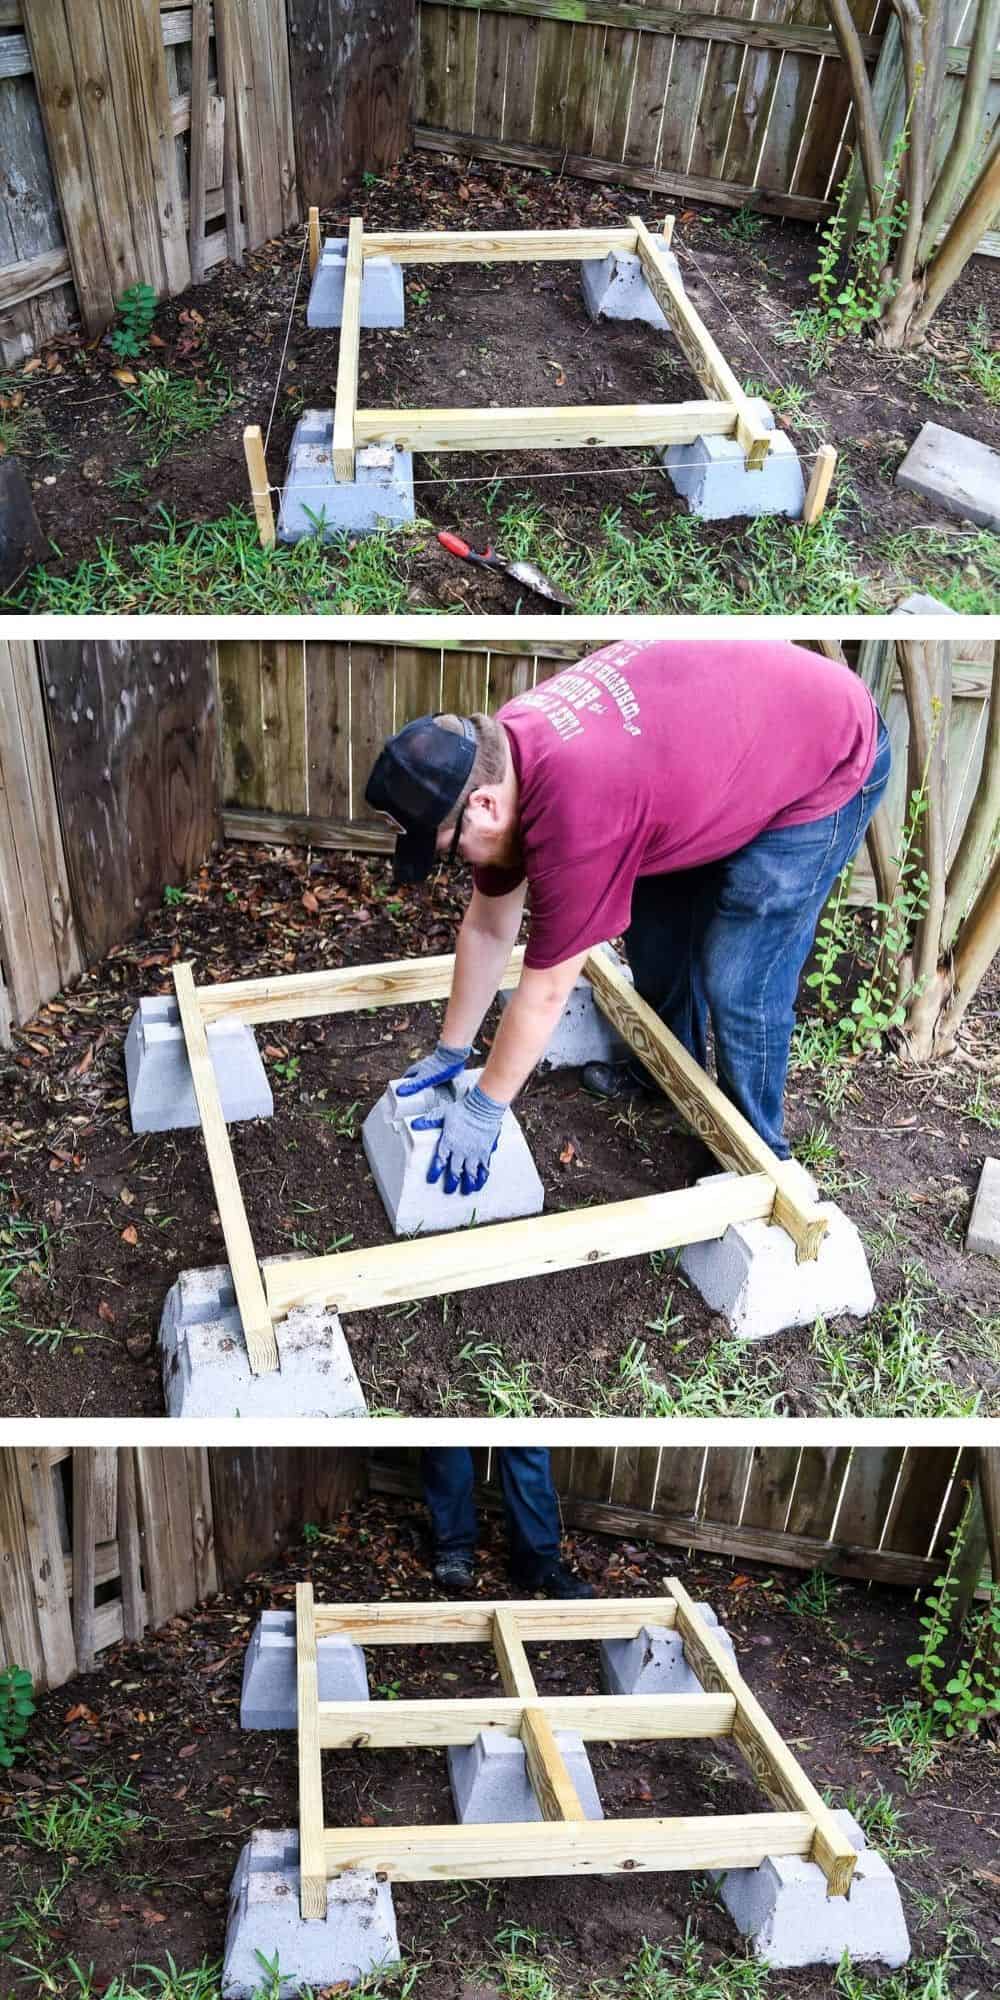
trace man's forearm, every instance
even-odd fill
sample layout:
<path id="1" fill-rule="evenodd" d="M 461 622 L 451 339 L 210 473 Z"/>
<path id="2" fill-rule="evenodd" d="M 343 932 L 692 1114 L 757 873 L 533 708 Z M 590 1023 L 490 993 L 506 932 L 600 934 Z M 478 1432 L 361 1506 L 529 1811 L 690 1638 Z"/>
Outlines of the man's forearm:
<path id="1" fill-rule="evenodd" d="M 514 940 L 480 929 L 467 915 L 460 928 L 456 944 L 455 965 L 451 993 L 441 1032 L 441 1041 L 451 1047 L 464 1047 L 472 1044 L 483 1019 L 496 993 L 509 960 Z"/>
<path id="2" fill-rule="evenodd" d="M 514 1098 L 543 1055 L 565 1006 L 567 998 L 587 954 L 583 954 L 566 965 L 553 968 L 550 972 L 526 971 L 510 1000 L 480 1080 L 480 1088 L 499 1102 L 508 1103 Z"/>

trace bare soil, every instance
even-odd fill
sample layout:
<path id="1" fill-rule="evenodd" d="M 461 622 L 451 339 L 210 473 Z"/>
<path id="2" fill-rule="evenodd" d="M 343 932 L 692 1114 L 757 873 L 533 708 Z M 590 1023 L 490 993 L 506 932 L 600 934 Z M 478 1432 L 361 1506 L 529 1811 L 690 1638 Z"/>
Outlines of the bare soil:
<path id="1" fill-rule="evenodd" d="M 238 1716 L 244 1649 L 260 1609 L 291 1605 L 295 1580 L 310 1576 L 323 1602 L 433 1598 L 423 1515 L 416 1502 L 376 1499 L 356 1504 L 309 1546 L 294 1547 L 202 1608 L 173 1620 L 138 1646 L 112 1648 L 95 1670 L 40 1700 L 28 1761 L 0 1777 L 0 1858 L 9 1916 L 55 1875 L 57 1865 L 18 1837 L 17 1807 L 42 1808 L 72 1783 L 129 1782 L 147 1822 L 116 1869 L 73 1871 L 49 1925 L 53 1955 L 95 1967 L 94 1994 L 136 1962 L 190 1967 L 221 1955 L 228 1885 L 240 1848 L 254 1829 L 294 1827 L 297 1815 L 294 1739 L 289 1732 L 240 1732 Z M 924 1783 L 909 1793 L 893 1753 L 863 1747 L 871 1722 L 912 1693 L 917 1610 L 898 1590 L 842 1583 L 822 1619 L 789 1606 L 800 1576 L 705 1556 L 685 1565 L 677 1552 L 576 1532 L 567 1553 L 599 1595 L 654 1595 L 671 1573 L 712 1604 L 732 1632 L 743 1672 L 818 1787 L 837 1805 L 889 1795 L 900 1812 L 904 1854 L 892 1857 L 917 1960 L 941 1952 L 949 1924 L 960 1930 L 958 1993 L 993 1993 L 997 1812 L 996 1748 L 986 1742 L 947 1748 Z M 739 1940 L 704 1877 L 634 1874 L 626 1877 L 397 1886 L 394 1898 L 403 1953 L 423 1966 L 418 1995 L 471 1994 L 496 1965 L 496 1941 L 508 1926 L 542 1934 L 533 1948 L 569 1991 L 589 1996 L 592 1981 L 618 1976 L 643 1943 L 680 1947 L 689 1923 L 705 1944 L 705 1968 L 740 1950 Z M 767 1810 L 729 1744 L 591 1745 L 597 1787 L 608 1817 Z M 332 1825 L 434 1824 L 453 1819 L 443 1751 L 356 1752 L 325 1755 L 325 1820 Z M 497 1685 L 489 1648 L 368 1650 L 372 1697 L 475 1694 Z M 598 1692 L 598 1647 L 569 1643 L 528 1649 L 540 1686 L 548 1692 Z M 502 1525 L 484 1524 L 476 1589 L 483 1597 L 509 1596 Z M 818 2000 L 839 1991 L 831 1968 L 772 1975 L 772 2000 Z M 41 1990 L 14 1965 L 0 1954 L 0 1991 L 18 1996 Z"/>
<path id="2" fill-rule="evenodd" d="M 163 1413 L 156 1332 L 166 1292 L 182 1269 L 224 1262 L 224 1246 L 199 1133 L 132 1134 L 122 1065 L 125 1030 L 141 995 L 172 991 L 170 965 L 189 958 L 202 982 L 449 951 L 468 888 L 461 876 L 394 891 L 388 861 L 230 845 L 202 869 L 180 903 L 150 913 L 135 935 L 20 1031 L 0 1065 L 0 1182 L 9 1225 L 0 1238 L 0 1268 L 20 1256 L 19 1277 L 0 1309 L 0 1415 L 150 1415 Z M 958 1056 L 925 1072 L 872 1056 L 851 1068 L 847 1096 L 836 1118 L 820 1101 L 817 1075 L 792 1075 L 787 1123 L 794 1144 L 824 1125 L 837 1154 L 819 1178 L 867 1233 L 879 1303 L 887 1306 L 918 1282 L 927 1326 L 938 1336 L 940 1380 L 981 1395 L 983 1412 L 1000 1407 L 1000 1379 L 995 1266 L 963 1251 L 964 1226 L 985 1153 L 996 1150 L 995 1135 L 968 1110 L 978 1082 L 996 1104 L 997 978 L 969 1017 Z M 370 1406 L 415 1415 L 489 1413 L 478 1374 L 490 1361 L 461 1351 L 494 1348 L 512 1371 L 525 1361 L 536 1412 L 641 1414 L 633 1393 L 613 1389 L 632 1343 L 645 1341 L 654 1377 L 692 1386 L 726 1329 L 666 1260 L 642 1258 L 345 1317 L 344 1326 Z M 274 1119 L 232 1127 L 233 1151 L 259 1256 L 390 1241 L 387 1220 L 362 1152 L 359 1124 L 384 1086 L 436 1040 L 439 1006 L 355 1013 L 257 1031 L 276 1099 Z M 665 1101 L 642 1102 L 634 1112 L 590 1098 L 571 1071 L 534 1075 L 517 1105 L 552 1211 L 686 1186 L 704 1169 L 698 1147 L 673 1130 Z M 740 1352 L 779 1415 L 828 1413 L 828 1375 L 812 1335 L 803 1329 Z"/>
<path id="3" fill-rule="evenodd" d="M 163 367 L 201 379 L 216 362 L 233 379 L 235 402 L 215 430 L 177 449 L 155 470 L 142 430 L 132 424 L 107 341 L 86 345 L 69 334 L 16 382 L 48 434 L 24 449 L 54 574 L 66 574 L 111 536 L 121 550 L 163 528 L 163 509 L 184 523 L 219 519 L 229 503 L 247 505 L 242 429 L 249 421 L 270 429 L 269 472 L 280 485 L 294 423 L 303 406 L 330 406 L 336 374 L 337 337 L 306 329 L 301 233 L 265 245 L 241 271 L 226 265 L 205 284 L 160 307 L 156 348 L 131 368 Z M 926 527 L 954 529 L 955 520 L 891 483 L 904 452 L 928 418 L 1000 446 L 1000 414 L 966 373 L 969 323 L 981 308 L 994 338 L 1000 323 L 1000 279 L 994 260 L 974 259 L 937 318 L 928 340 L 912 357 L 879 354 L 868 337 L 835 342 L 827 363 L 811 378 L 808 347 L 783 342 L 795 314 L 815 303 L 816 231 L 800 222 L 759 218 L 760 229 L 749 241 L 729 233 L 733 213 L 703 206 L 683 209 L 674 241 L 690 296 L 741 378 L 766 383 L 782 421 L 790 429 L 807 470 L 823 438 L 839 450 L 845 530 L 874 602 L 891 602 L 927 577 L 918 552 L 890 577 L 880 547 L 887 536 Z M 406 330 L 363 335 L 360 397 L 369 406 L 618 404 L 699 397 L 703 393 L 673 341 L 645 325 L 589 322 L 576 265 L 406 267 Z M 616 509 L 630 537 L 682 507 L 664 480 L 626 469 L 652 462 L 652 454 L 591 450 L 512 457 L 509 455 L 416 456 L 418 514 L 432 528 L 458 529 L 478 549 L 502 538 L 498 515 L 514 502 L 538 502 L 569 549 L 592 546 L 602 515 Z M 606 227 L 649 205 L 633 190 L 590 185 L 533 171 L 415 155 L 323 217 L 326 232 L 345 233 L 349 214 L 361 213 L 368 228 Z M 467 566 L 439 548 L 432 531 L 406 542 L 409 601 L 413 608 L 538 614 L 545 606 L 507 577 Z M 740 589 L 750 554 L 740 524 L 701 524 L 706 551 L 724 551 L 726 570 Z M 798 384 L 808 394 L 805 419 L 780 416 L 780 390 Z M 927 391 L 928 365 L 962 406 L 956 409 Z M 712 609 L 671 603 L 667 596 L 640 609 Z"/>

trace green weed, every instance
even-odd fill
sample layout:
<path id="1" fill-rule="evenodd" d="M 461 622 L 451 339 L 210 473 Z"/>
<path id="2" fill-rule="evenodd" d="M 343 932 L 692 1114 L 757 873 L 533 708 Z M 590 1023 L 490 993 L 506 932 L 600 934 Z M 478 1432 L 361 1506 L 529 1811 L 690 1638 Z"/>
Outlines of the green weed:
<path id="1" fill-rule="evenodd" d="M 821 1390 L 826 1415 L 919 1418 L 974 1416 L 979 1404 L 979 1392 L 961 1388 L 950 1380 L 942 1331 L 926 1324 L 926 1303 L 905 1275 L 898 1297 L 880 1305 L 861 1322 L 849 1322 L 844 1329 L 833 1331 L 822 1318 L 814 1324 L 811 1347 L 826 1376 Z"/>
<path id="2" fill-rule="evenodd" d="M 0 1668 L 0 1769 L 9 1769 L 23 1749 L 31 1718 L 36 1711 L 33 1699 L 33 1680 L 30 1671 L 13 1664 Z"/>
<path id="3" fill-rule="evenodd" d="M 939 405 L 963 409 L 968 406 L 967 398 L 955 393 L 954 388 L 943 378 L 940 365 L 933 357 L 927 362 L 924 373 L 917 381 L 917 388 Z"/>
<path id="4" fill-rule="evenodd" d="M 356 1137 L 358 1128 L 357 1115 L 360 1109 L 360 1100 L 355 1100 L 345 1108 L 310 1110 L 308 1115 L 319 1119 L 330 1126 L 335 1136 L 352 1140 Z"/>
<path id="5" fill-rule="evenodd" d="M 852 1788 L 843 1793 L 843 1803 L 862 1827 L 869 1845 L 877 1849 L 890 1864 L 923 1856 L 929 1851 L 927 1847 L 906 1837 L 904 1826 L 905 1814 L 891 1794 L 880 1785 L 874 1792 L 861 1793 Z"/>
<path id="6" fill-rule="evenodd" d="M 140 1810 L 129 1784 L 97 1779 L 88 1785 L 72 1783 L 60 1797 L 43 1804 L 32 1799 L 22 1800 L 17 1807 L 16 1822 L 22 1841 L 84 1869 L 101 1867 L 122 1857 L 130 1840 L 149 1820 Z"/>
<path id="7" fill-rule="evenodd" d="M 157 296 L 153 287 L 144 283 L 137 283 L 126 290 L 118 300 L 116 310 L 116 324 L 109 338 L 109 345 L 116 356 L 122 360 L 138 357 L 147 350 L 157 307 Z"/>
<path id="8" fill-rule="evenodd" d="M 977 1079 L 974 1091 L 965 1101 L 961 1107 L 962 1115 L 982 1125 L 987 1129 L 993 1131 L 1000 1131 L 1000 1097 L 995 1096 L 985 1081 L 980 1075 Z"/>
<path id="9" fill-rule="evenodd" d="M 786 1600 L 788 1610 L 795 1615 L 814 1618 L 822 1623 L 828 1621 L 836 1609 L 842 1590 L 842 1585 L 822 1570 L 815 1570 L 788 1594 Z"/>
<path id="10" fill-rule="evenodd" d="M 940 1758 L 941 1746 L 934 1738 L 933 1717 L 916 1699 L 909 1698 L 898 1707 L 882 1711 L 861 1737 L 864 1748 L 891 1750 L 895 1755 L 899 1771 L 907 1790 L 911 1792 L 919 1789 Z"/>
<path id="11" fill-rule="evenodd" d="M 486 1405 L 486 1413 L 492 1417 L 528 1417 L 536 1415 L 541 1408 L 558 1411 L 559 1406 L 552 1397 L 542 1392 L 531 1380 L 537 1365 L 524 1360 L 511 1367 L 497 1344 L 480 1341 L 474 1333 L 459 1352 L 458 1360 L 465 1364 L 464 1378 L 470 1392 Z"/>
<path id="12" fill-rule="evenodd" d="M 980 307 L 969 325 L 969 358 L 968 372 L 990 402 L 1000 403 L 1000 354 L 992 338 L 988 318 L 984 307 Z"/>
<path id="13" fill-rule="evenodd" d="M 764 219 L 752 209 L 748 207 L 739 207 L 730 219 L 719 227 L 718 235 L 731 241 L 739 243 L 755 241 L 762 233 L 764 228 Z"/>
<path id="14" fill-rule="evenodd" d="M 201 379 L 172 375 L 165 367 L 140 372 L 136 386 L 125 390 L 125 398 L 133 419 L 128 424 L 129 431 L 142 430 L 147 448 L 149 466 L 155 467 L 180 445 L 213 429 L 237 397 L 230 377 L 219 368 L 212 365 Z"/>

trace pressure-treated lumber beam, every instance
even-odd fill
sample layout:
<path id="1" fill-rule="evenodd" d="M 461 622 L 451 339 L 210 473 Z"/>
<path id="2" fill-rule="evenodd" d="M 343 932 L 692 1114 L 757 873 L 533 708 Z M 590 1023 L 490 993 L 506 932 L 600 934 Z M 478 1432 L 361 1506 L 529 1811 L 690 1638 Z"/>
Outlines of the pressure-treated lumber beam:
<path id="1" fill-rule="evenodd" d="M 315 1624 L 318 1637 L 343 1636 L 362 1646 L 421 1644 L 425 1645 L 490 1643 L 496 1617 L 512 1618 L 523 1642 L 636 1637 L 646 1624 L 672 1628 L 676 1620 L 676 1604 L 670 1596 L 574 1601 L 509 1600 L 407 1604 L 388 1603 L 318 1604 L 315 1608 Z"/>
<path id="2" fill-rule="evenodd" d="M 493 1616 L 491 1636 L 501 1682 L 506 1695 L 526 1700 L 534 1699 L 537 1692 L 515 1614 L 507 1607 L 498 1607 Z"/>
<path id="3" fill-rule="evenodd" d="M 528 1707 L 523 1712 L 520 1733 L 528 1774 L 544 1820 L 558 1822 L 585 1822 L 586 1814 L 559 1746 L 546 1710 Z"/>
<path id="4" fill-rule="evenodd" d="M 199 990 L 198 999 L 201 1017 L 206 1024 L 224 1018 L 259 1024 L 336 1014 L 374 1006 L 410 1005 L 449 997 L 455 961 L 453 954 L 431 956 L 253 980 L 220 983 Z M 524 948 L 514 950 L 500 984 L 505 991 L 519 984 Z"/>
<path id="5" fill-rule="evenodd" d="M 686 1658 L 706 1689 L 733 1694 L 737 1704 L 732 1735 L 759 1785 L 777 1806 L 809 1814 L 815 1832 L 808 1853 L 826 1875 L 831 1895 L 847 1895 L 856 1863 L 855 1850 L 730 1658 L 697 1609 L 683 1585 L 671 1578 L 667 1586 L 677 1605 L 677 1628 L 682 1636 Z"/>
<path id="6" fill-rule="evenodd" d="M 793 1171 L 771 1149 L 648 1005 L 607 955 L 592 951 L 583 967 L 600 1007 L 702 1139 L 725 1167 L 753 1175 L 766 1174 L 777 1189 L 770 1220 L 784 1228 L 795 1240 L 799 1261 L 815 1259 L 828 1226 L 821 1206 L 802 1199 Z"/>
<path id="7" fill-rule="evenodd" d="M 317 1651 L 312 1583 L 304 1582 L 296 1586 L 297 1727 L 298 1741 L 299 1799 L 300 1906 L 303 1919 L 325 1919 L 327 1910 L 320 1727 L 319 1723 Z"/>
<path id="8" fill-rule="evenodd" d="M 392 1881 L 510 1878 L 567 1874 L 615 1874 L 637 1870 L 665 1872 L 754 1867 L 770 1856 L 808 1855 L 812 1843 L 813 1823 L 806 1813 L 761 1814 L 555 1823 L 471 1824 L 407 1828 L 388 1827 L 327 1830 L 324 1837 L 327 1870 L 331 1877 L 349 1869 L 376 1870 Z"/>
<path id="9" fill-rule="evenodd" d="M 319 1741 L 324 1750 L 359 1747 L 379 1750 L 400 1747 L 437 1747 L 472 1744 L 483 1731 L 492 1729 L 509 1736 L 519 1736 L 526 1705 L 522 1698 L 496 1696 L 433 1700 L 353 1701 L 319 1702 L 318 1709 Z M 733 1695 L 710 1693 L 644 1696 L 614 1695 L 544 1697 L 544 1710 L 552 1727 L 573 1731 L 587 1741 L 692 1740 L 730 1735 L 738 1708 Z M 537 1693 L 529 1706 L 534 1709 L 543 1705 Z"/>
<path id="10" fill-rule="evenodd" d="M 363 262 L 363 222 L 355 216 L 349 222 L 334 412 L 332 453 L 335 482 L 353 482 L 355 477 L 355 424 L 358 382 Z"/>
<path id="11" fill-rule="evenodd" d="M 355 444 L 382 443 L 406 450 L 433 451 L 543 450 L 607 446 L 649 447 L 693 442 L 701 435 L 739 435 L 739 412 L 737 402 L 713 400 L 662 404 L 483 408 L 367 409 L 355 413 Z"/>
<path id="12" fill-rule="evenodd" d="M 571 261 L 606 257 L 611 251 L 636 252 L 635 225 L 597 229 L 537 230 L 487 232 L 380 232 L 364 234 L 363 256 L 390 256 L 395 263 L 441 264 L 460 262 L 486 263 L 533 261 Z"/>
<path id="13" fill-rule="evenodd" d="M 604 1262 L 721 1237 L 733 1222 L 770 1218 L 775 1198 L 774 1179 L 763 1173 L 749 1173 L 738 1178 L 587 1209 L 547 1215 L 320 1257 L 270 1262 L 264 1274 L 269 1306 L 276 1317 L 303 1303 L 335 1306 L 339 1312 L 360 1311 Z"/>
<path id="14" fill-rule="evenodd" d="M 206 1031 L 190 964 L 181 962 L 173 967 L 174 985 L 213 1187 L 252 1373 L 274 1372 L 279 1365 L 275 1336 L 239 1183 L 206 1036 Z"/>
<path id="15" fill-rule="evenodd" d="M 636 232 L 636 246 L 648 286 L 664 313 L 691 368 L 710 394 L 737 408 L 736 434 L 750 470 L 762 469 L 770 448 L 770 435 L 719 348 L 688 297 L 676 273 L 639 217 L 629 219 Z"/>

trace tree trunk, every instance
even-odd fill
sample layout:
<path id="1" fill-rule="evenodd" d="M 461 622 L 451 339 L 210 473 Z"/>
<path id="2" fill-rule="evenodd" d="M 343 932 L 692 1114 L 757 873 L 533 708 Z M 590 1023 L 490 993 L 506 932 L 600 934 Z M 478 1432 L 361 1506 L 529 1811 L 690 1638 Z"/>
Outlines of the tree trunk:
<path id="1" fill-rule="evenodd" d="M 825 0 L 830 23 L 841 50 L 850 83 L 854 115 L 854 126 L 870 212 L 874 218 L 883 192 L 884 160 L 878 119 L 858 31 L 846 0 Z"/>
<path id="2" fill-rule="evenodd" d="M 994 644 L 993 668 L 988 706 L 986 743 L 978 785 L 949 874 L 946 903 L 942 927 L 942 945 L 946 951 L 953 945 L 966 908 L 977 888 L 1000 824 L 1000 645 L 999 641 Z"/>
<path id="3" fill-rule="evenodd" d="M 926 265 L 962 185 L 982 129 L 983 117 L 991 79 L 991 69 L 1000 36 L 1000 0 L 980 0 L 956 129 L 926 210 L 919 249 L 920 263 Z"/>
<path id="4" fill-rule="evenodd" d="M 923 297 L 916 305 L 908 327 L 906 345 L 912 345 L 922 338 L 934 314 L 974 253 L 981 238 L 991 226 L 1000 208 L 1000 130 L 998 130 L 975 184 L 948 229 L 923 277 Z"/>

